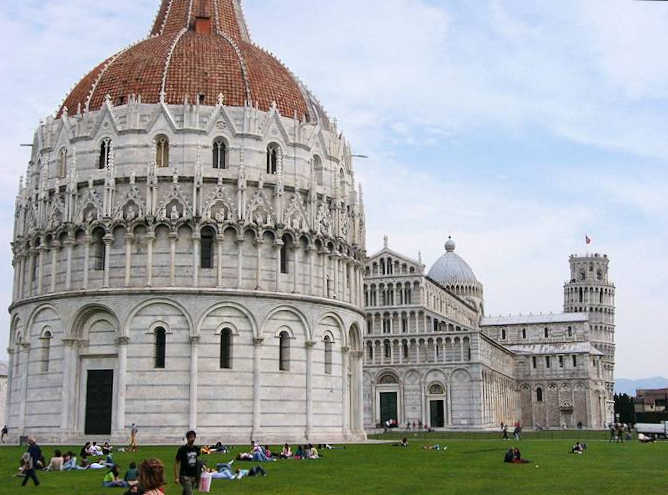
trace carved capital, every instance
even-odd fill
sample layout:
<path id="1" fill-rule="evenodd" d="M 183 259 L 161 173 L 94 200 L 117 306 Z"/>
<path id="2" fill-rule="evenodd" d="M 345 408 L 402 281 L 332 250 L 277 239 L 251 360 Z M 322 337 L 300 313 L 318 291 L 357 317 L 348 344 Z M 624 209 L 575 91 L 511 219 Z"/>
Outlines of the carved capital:
<path id="1" fill-rule="evenodd" d="M 117 346 L 118 345 L 128 345 L 130 340 L 131 339 L 127 336 L 121 336 L 116 339 Z"/>
<path id="2" fill-rule="evenodd" d="M 199 344 L 200 340 L 200 336 L 198 335 L 192 335 L 194 336 L 190 336 L 190 343 L 194 345 Z"/>
<path id="3" fill-rule="evenodd" d="M 253 345 L 256 346 L 260 346 L 263 344 L 264 340 L 264 338 L 253 338 Z"/>
<path id="4" fill-rule="evenodd" d="M 348 353 L 350 351 L 350 347 L 348 346 L 342 346 L 341 348 L 341 352 L 344 354 Z"/>
<path id="5" fill-rule="evenodd" d="M 316 342 L 311 340 L 307 340 L 309 341 L 305 341 L 305 348 L 309 349 L 313 348 L 316 344 Z"/>

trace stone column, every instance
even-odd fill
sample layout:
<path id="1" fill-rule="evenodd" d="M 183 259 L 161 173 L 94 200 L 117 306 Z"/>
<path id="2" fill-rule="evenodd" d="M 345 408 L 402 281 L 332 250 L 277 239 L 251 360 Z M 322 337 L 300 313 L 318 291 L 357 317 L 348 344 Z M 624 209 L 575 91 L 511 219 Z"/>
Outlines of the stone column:
<path id="1" fill-rule="evenodd" d="M 66 272 L 65 289 L 70 290 L 72 286 L 72 254 L 74 241 L 71 236 L 68 236 L 64 242 L 66 251 Z"/>
<path id="2" fill-rule="evenodd" d="M 41 295 L 43 291 L 43 272 L 45 252 L 47 248 L 44 244 L 44 240 L 42 240 L 38 249 L 38 273 L 37 294 Z"/>
<path id="3" fill-rule="evenodd" d="M 88 280 L 90 259 L 89 254 L 90 256 L 90 250 L 91 238 L 89 235 L 85 235 L 83 239 L 84 245 L 84 266 L 83 279 L 83 283 L 82 287 L 84 290 L 88 288 Z"/>
<path id="4" fill-rule="evenodd" d="M 223 285 L 223 250 L 224 236 L 222 233 L 217 235 L 216 239 L 217 255 L 217 287 L 222 289 Z"/>
<path id="5" fill-rule="evenodd" d="M 298 276 L 299 264 L 298 256 L 299 250 L 297 246 L 294 243 L 291 247 L 292 256 L 294 264 L 293 276 L 292 287 L 292 293 L 297 293 Z"/>
<path id="6" fill-rule="evenodd" d="M 322 257 L 322 279 L 323 291 L 322 297 L 328 297 L 327 278 L 328 280 L 327 273 L 328 255 L 327 251 L 323 247 L 323 250 L 319 253 Z"/>
<path id="7" fill-rule="evenodd" d="M 314 279 L 315 275 L 314 270 L 314 263 L 315 257 L 317 253 L 317 249 L 312 245 L 308 247 L 309 269 L 309 295 L 315 295 L 314 288 Z"/>
<path id="8" fill-rule="evenodd" d="M 57 260 L 57 255 L 60 248 L 60 241 L 54 240 L 51 244 L 51 269 L 50 292 L 53 293 L 56 291 L 57 265 L 58 265 Z"/>
<path id="9" fill-rule="evenodd" d="M 255 290 L 261 290 L 262 262 L 262 250 L 263 240 L 257 238 L 256 243 L 257 254 L 256 273 L 256 285 Z"/>
<path id="10" fill-rule="evenodd" d="M 176 244 L 178 233 L 170 231 L 168 235 L 170 244 L 170 286 L 175 288 L 176 284 L 175 280 L 176 262 Z"/>
<path id="11" fill-rule="evenodd" d="M 126 232 L 125 237 L 125 275 L 124 284 L 127 288 L 130 284 L 131 273 L 132 253 L 132 244 L 134 240 L 134 234 Z"/>
<path id="12" fill-rule="evenodd" d="M 350 438 L 350 399 L 349 388 L 350 384 L 349 377 L 348 361 L 350 354 L 349 355 L 350 348 L 347 346 L 341 346 L 341 356 L 342 392 L 343 423 L 343 433 L 345 438 Z"/>
<path id="13" fill-rule="evenodd" d="M 189 409 L 189 428 L 193 430 L 197 429 L 198 403 L 198 356 L 200 336 L 190 336 L 191 346 L 190 376 Z"/>
<path id="14" fill-rule="evenodd" d="M 273 247 L 276 259 L 276 263 L 275 274 L 276 274 L 275 287 L 276 292 L 280 292 L 281 284 L 280 285 L 281 269 L 281 260 L 280 251 L 283 244 L 283 240 L 278 239 L 273 243 Z"/>
<path id="15" fill-rule="evenodd" d="M 20 371 L 20 375 L 23 379 L 20 397 L 19 416 L 19 435 L 25 434 L 25 421 L 28 386 L 30 351 L 30 343 L 22 343 L 19 349 L 19 353 L 23 353 L 25 349 L 25 358 L 20 360 L 23 367 L 23 371 Z"/>
<path id="16" fill-rule="evenodd" d="M 363 355 L 363 351 L 354 353 L 355 365 L 354 376 L 354 380 L 356 392 L 356 408 L 352 411 L 355 415 L 356 432 L 361 433 L 363 432 L 363 407 L 364 402 L 363 395 L 363 367 L 362 363 Z"/>
<path id="17" fill-rule="evenodd" d="M 243 259 L 243 253 L 244 237 L 240 238 L 237 238 L 235 241 L 237 245 L 237 288 L 240 289 L 242 288 L 242 281 Z"/>
<path id="18" fill-rule="evenodd" d="M 333 280 L 333 284 L 332 299 L 339 299 L 339 293 L 338 295 L 339 289 L 339 256 L 336 252 L 332 254 Z"/>
<path id="19" fill-rule="evenodd" d="M 260 433 L 261 425 L 260 426 L 261 418 L 261 358 L 262 360 L 261 352 L 264 339 L 262 338 L 254 338 L 253 343 L 253 424 L 251 434 L 251 439 L 255 440 Z"/>
<path id="20" fill-rule="evenodd" d="M 311 438 L 312 432 L 313 397 L 312 390 L 312 377 L 313 373 L 312 352 L 316 341 L 305 341 L 306 361 L 306 419 L 305 436 L 307 440 Z"/>
<path id="21" fill-rule="evenodd" d="M 121 437 L 125 428 L 125 411 L 126 395 L 127 355 L 127 350 L 130 337 L 122 336 L 117 339 L 118 353 L 117 401 L 116 416 L 116 431 Z"/>
<path id="22" fill-rule="evenodd" d="M 103 288 L 108 288 L 110 285 L 110 254 L 113 237 L 111 234 L 106 234 L 103 239 L 105 245 L 104 262 L 104 273 Z"/>
<path id="23" fill-rule="evenodd" d="M 193 282 L 193 287 L 198 287 L 199 284 L 200 248 L 201 237 L 199 233 L 194 232 L 192 236 L 193 248 L 192 266 Z"/>
<path id="24" fill-rule="evenodd" d="M 15 364 L 14 359 L 14 350 L 11 346 L 6 349 L 8 355 L 7 376 L 7 387 L 5 399 L 5 418 L 3 418 L 7 424 L 9 423 L 8 419 L 10 414 L 11 406 L 13 400 L 12 395 L 12 385 L 14 378 L 14 368 Z"/>

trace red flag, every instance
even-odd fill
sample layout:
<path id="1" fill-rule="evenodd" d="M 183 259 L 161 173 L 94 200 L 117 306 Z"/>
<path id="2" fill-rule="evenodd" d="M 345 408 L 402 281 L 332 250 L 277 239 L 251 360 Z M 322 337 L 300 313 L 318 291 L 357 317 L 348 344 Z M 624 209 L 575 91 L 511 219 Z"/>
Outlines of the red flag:
<path id="1" fill-rule="evenodd" d="M 591 244 L 592 240 L 591 239 L 587 234 L 585 237 L 585 240 L 587 245 Z"/>

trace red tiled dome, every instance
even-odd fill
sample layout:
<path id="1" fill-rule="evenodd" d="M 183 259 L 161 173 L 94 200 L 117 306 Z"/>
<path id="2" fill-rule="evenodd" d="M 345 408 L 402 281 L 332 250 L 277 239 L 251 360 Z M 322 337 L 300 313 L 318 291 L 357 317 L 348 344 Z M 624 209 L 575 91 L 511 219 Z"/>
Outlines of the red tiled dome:
<path id="1" fill-rule="evenodd" d="M 167 104 L 182 104 L 187 96 L 189 103 L 197 100 L 206 105 L 216 105 L 219 93 L 223 95 L 225 105 L 240 106 L 250 102 L 266 112 L 274 101 L 282 115 L 326 123 L 325 114 L 307 91 L 279 61 L 251 43 L 238 0 L 163 0 L 149 37 L 102 62 L 80 81 L 67 97 L 61 110 L 65 107 L 72 113 L 78 110 L 98 110 L 108 94 L 114 103 L 124 102 L 129 95 L 141 96 L 142 103 L 158 103 L 163 92 Z"/>

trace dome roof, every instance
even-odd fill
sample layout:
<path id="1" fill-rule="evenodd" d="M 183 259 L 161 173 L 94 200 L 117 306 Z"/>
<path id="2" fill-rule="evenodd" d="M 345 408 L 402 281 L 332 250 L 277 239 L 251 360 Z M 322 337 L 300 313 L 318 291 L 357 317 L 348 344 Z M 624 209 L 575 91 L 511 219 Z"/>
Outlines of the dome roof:
<path id="1" fill-rule="evenodd" d="M 479 283 L 474 273 L 468 264 L 458 255 L 454 252 L 456 246 L 454 241 L 450 236 L 445 246 L 446 252 L 434 263 L 427 276 L 444 286 L 447 286 L 459 283 L 470 283 L 477 284 Z"/>
<path id="2" fill-rule="evenodd" d="M 206 105 L 217 105 L 220 94 L 226 106 L 241 106 L 251 104 L 266 112 L 275 103 L 281 115 L 291 118 L 295 116 L 328 127 L 326 115 L 316 101 L 291 72 L 274 57 L 251 42 L 238 0 L 162 0 L 150 36 L 103 61 L 81 80 L 65 99 L 59 113 L 66 107 L 71 114 L 79 110 L 98 110 L 108 94 L 115 105 L 125 103 L 129 95 L 136 95 L 144 103 L 159 103 L 162 99 L 169 104 L 183 104 L 185 100 Z"/>

